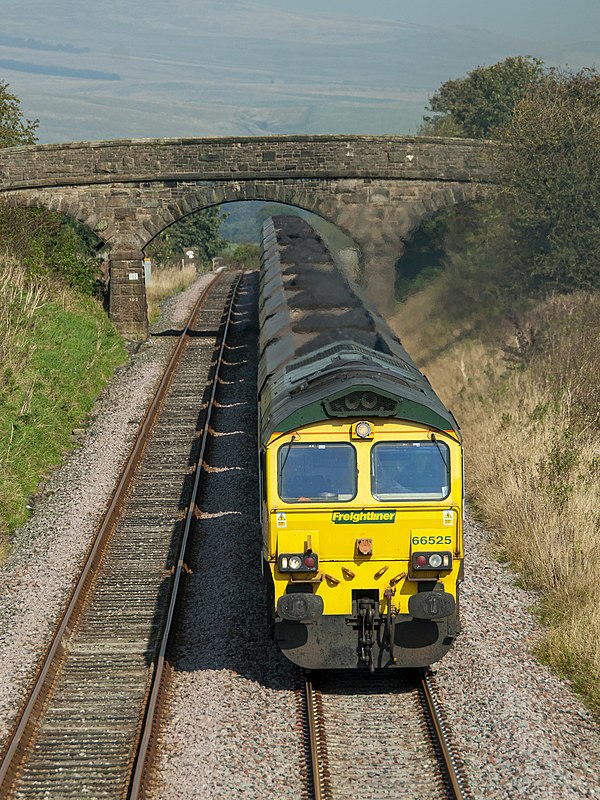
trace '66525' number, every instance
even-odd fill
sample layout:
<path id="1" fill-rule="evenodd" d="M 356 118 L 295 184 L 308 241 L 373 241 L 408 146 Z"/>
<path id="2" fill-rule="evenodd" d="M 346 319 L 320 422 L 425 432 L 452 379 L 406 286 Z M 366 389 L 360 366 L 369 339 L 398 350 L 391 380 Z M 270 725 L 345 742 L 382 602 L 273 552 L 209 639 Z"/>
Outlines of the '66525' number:
<path id="1" fill-rule="evenodd" d="M 427 536 L 416 536 L 412 537 L 412 545 L 440 545 L 444 544 L 448 545 L 452 543 L 452 537 L 449 535 L 431 535 Z"/>

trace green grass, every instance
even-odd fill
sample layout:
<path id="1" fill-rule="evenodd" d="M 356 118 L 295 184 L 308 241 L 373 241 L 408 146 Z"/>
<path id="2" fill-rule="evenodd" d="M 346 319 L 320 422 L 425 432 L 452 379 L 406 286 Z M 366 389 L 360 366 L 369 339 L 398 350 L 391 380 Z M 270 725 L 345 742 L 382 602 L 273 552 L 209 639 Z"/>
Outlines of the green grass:
<path id="1" fill-rule="evenodd" d="M 28 499 L 37 489 L 42 478 L 60 462 L 64 453 L 73 447 L 72 430 L 81 425 L 98 394 L 117 366 L 127 360 L 125 345 L 96 301 L 71 292 L 62 303 L 51 301 L 41 307 L 24 333 L 22 352 L 13 352 L 12 364 L 5 366 L 0 385 L 0 560 L 11 532 L 26 521 Z"/>

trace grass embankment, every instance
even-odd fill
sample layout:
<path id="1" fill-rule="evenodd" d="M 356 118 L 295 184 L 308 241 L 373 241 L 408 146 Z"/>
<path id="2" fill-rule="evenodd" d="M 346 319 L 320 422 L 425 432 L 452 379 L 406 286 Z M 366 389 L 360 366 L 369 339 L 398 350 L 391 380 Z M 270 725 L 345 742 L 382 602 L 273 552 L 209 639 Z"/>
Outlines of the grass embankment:
<path id="1" fill-rule="evenodd" d="M 153 270 L 150 283 L 147 287 L 148 317 L 151 324 L 158 319 L 161 301 L 184 290 L 196 280 L 198 274 L 194 266 L 188 266 L 181 268 L 163 267 Z"/>
<path id="2" fill-rule="evenodd" d="M 31 278 L 16 262 L 0 257 L 0 474 L 0 561 L 7 551 L 9 533 L 26 520 L 28 499 L 36 490 L 42 477 L 60 461 L 63 453 L 73 446 L 72 432 L 82 421 L 97 395 L 117 366 L 127 359 L 126 347 L 97 301 L 70 289 L 54 290 L 48 280 Z"/>
<path id="3" fill-rule="evenodd" d="M 600 710 L 600 610 L 596 599 L 600 576 L 600 294 L 581 293 L 549 299 L 509 320 L 498 319 L 492 326 L 481 321 L 469 331 L 463 323 L 450 320 L 443 311 L 440 281 L 408 299 L 392 322 L 403 343 L 458 418 L 465 436 L 467 494 L 472 512 L 492 531 L 496 557 L 512 564 L 523 587 L 541 592 L 538 612 L 546 627 L 538 654 L 574 685 L 596 711 Z"/>

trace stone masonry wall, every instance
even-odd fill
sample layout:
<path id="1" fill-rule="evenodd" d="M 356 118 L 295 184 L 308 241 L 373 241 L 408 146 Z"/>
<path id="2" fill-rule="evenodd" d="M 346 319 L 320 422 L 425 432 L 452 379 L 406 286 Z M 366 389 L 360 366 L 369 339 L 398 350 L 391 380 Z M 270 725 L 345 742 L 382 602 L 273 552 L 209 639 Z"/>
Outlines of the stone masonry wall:
<path id="1" fill-rule="evenodd" d="M 485 143 L 473 140 L 380 136 L 273 136 L 262 138 L 120 140 L 11 148 L 0 151 L 0 191 L 24 188 L 139 181 L 201 179 L 205 180 L 301 177 L 375 177 L 382 178 L 488 182 L 490 175 Z"/>

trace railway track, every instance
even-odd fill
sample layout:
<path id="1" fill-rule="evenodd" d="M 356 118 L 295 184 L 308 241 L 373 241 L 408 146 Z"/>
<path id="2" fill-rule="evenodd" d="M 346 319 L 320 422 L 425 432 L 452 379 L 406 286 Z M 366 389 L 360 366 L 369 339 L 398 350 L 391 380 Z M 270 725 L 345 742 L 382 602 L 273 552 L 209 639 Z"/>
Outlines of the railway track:
<path id="1" fill-rule="evenodd" d="M 354 798 L 381 800 L 400 796 L 417 800 L 468 800 L 471 795 L 449 739 L 442 711 L 429 676 L 365 675 L 342 673 L 324 673 L 317 676 L 304 671 L 300 695 L 305 743 L 307 800 L 350 800 Z"/>
<path id="2" fill-rule="evenodd" d="M 144 794 L 146 769 L 151 758 L 160 706 L 166 690 L 168 636 L 175 613 L 178 590 L 185 567 L 186 544 L 193 525 L 205 454 L 210 441 L 210 420 L 219 382 L 219 372 L 241 275 L 223 272 L 203 293 L 177 343 L 170 362 L 142 424 L 71 597 L 7 744 L 0 763 L 0 797 L 33 800 L 37 798 L 137 798 Z"/>

